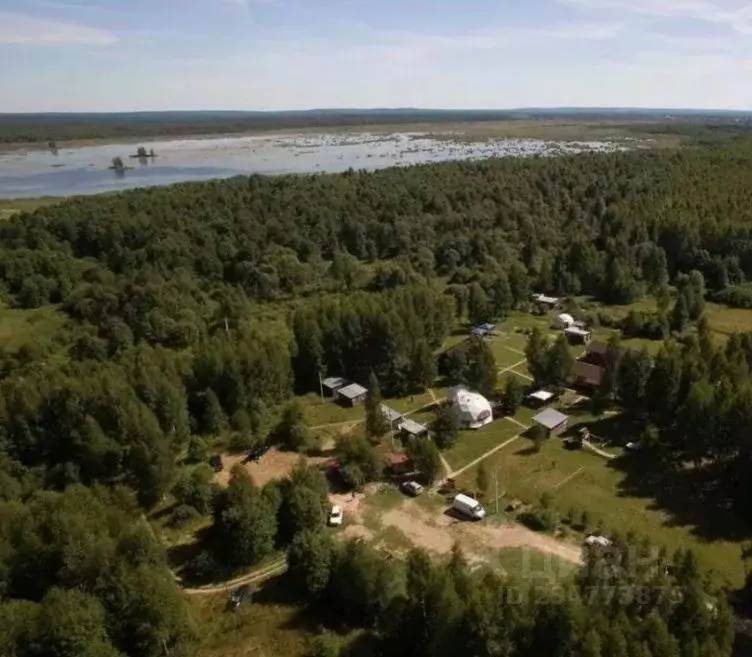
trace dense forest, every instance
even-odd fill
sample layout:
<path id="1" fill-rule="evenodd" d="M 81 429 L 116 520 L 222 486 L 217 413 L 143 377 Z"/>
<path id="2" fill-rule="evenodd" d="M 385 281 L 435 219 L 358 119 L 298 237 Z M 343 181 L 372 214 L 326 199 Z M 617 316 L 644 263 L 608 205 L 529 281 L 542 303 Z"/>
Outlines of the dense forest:
<path id="1" fill-rule="evenodd" d="M 667 338 L 697 323 L 692 339 L 668 343 L 655 360 L 640 353 L 622 355 L 602 395 L 606 402 L 617 397 L 676 456 L 720 463 L 716 482 L 733 482 L 733 496 L 749 499 L 742 474 L 752 458 L 745 432 L 751 403 L 752 339 L 738 335 L 722 351 L 709 344 L 701 316 L 704 296 L 719 295 L 732 302 L 752 278 L 752 152 L 734 143 L 717 147 L 443 164 L 331 175 L 242 178 L 71 200 L 14 217 L 0 226 L 0 294 L 7 307 L 29 310 L 52 305 L 67 318 L 61 331 L 0 354 L 0 632 L 10 655 L 159 655 L 187 651 L 195 631 L 157 541 L 141 517 L 171 489 L 186 506 L 214 514 L 214 533 L 195 571 L 217 561 L 232 568 L 290 543 L 305 564 L 303 509 L 321 507 L 320 486 L 301 470 L 299 487 L 258 489 L 237 474 L 225 492 L 214 491 L 205 479 L 179 480 L 175 460 L 201 451 L 209 437 L 228 432 L 238 447 L 297 436 L 299 413 L 289 401 L 295 392 L 317 390 L 318 375 L 346 375 L 373 389 L 372 377 L 391 395 L 423 390 L 436 376 L 435 354 L 456 319 L 492 320 L 527 301 L 531 291 L 590 296 L 611 304 L 626 304 L 648 293 L 664 300 L 655 316 L 631 317 L 630 330 Z M 653 603 L 608 606 L 573 593 L 568 607 L 543 597 L 524 610 L 485 603 L 506 593 L 492 574 L 475 580 L 458 565 L 456 581 L 413 554 L 407 566 L 407 583 L 387 582 L 388 600 L 336 582 L 354 582 L 356 546 L 335 557 L 319 545 L 318 561 L 337 565 L 318 585 L 361 624 L 372 625 L 380 612 L 393 610 L 380 635 L 388 644 L 406 632 L 422 631 L 415 654 L 435 655 L 465 636 L 484 637 L 473 655 L 538 655 L 543 637 L 563 655 L 727 656 L 729 623 L 708 619 L 696 596 L 690 609 Z M 672 579 L 649 586 L 683 586 L 705 596 L 690 557 L 680 555 L 657 570 Z M 372 479 L 366 446 L 349 445 L 350 471 Z M 471 349 L 451 366 L 469 378 L 486 356 Z M 540 366 L 541 377 L 555 376 L 556 368 Z M 719 601 L 712 606 L 719 618 L 726 613 Z M 494 387 L 496 382 L 478 376 L 479 385 Z"/>

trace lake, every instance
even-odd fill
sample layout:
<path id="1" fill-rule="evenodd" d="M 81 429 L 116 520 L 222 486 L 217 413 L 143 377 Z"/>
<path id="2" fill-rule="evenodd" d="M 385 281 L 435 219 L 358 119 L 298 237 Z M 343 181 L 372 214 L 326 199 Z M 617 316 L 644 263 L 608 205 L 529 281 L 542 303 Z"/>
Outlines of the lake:
<path id="1" fill-rule="evenodd" d="M 546 155 L 592 151 L 626 150 L 624 142 L 595 141 L 587 142 L 556 142 L 533 139 L 491 139 L 475 142 L 443 135 L 439 138 L 420 133 L 285 135 L 265 135 L 144 141 L 142 145 L 156 153 L 154 160 L 133 158 L 138 144 L 110 144 L 59 149 L 57 153 L 39 149 L 0 152 L 0 199 L 81 195 L 256 173 L 267 174 L 335 172 L 353 169 L 369 169 L 451 160 L 466 160 L 496 157 Z M 114 157 L 121 157 L 128 169 L 122 173 L 110 169 Z"/>

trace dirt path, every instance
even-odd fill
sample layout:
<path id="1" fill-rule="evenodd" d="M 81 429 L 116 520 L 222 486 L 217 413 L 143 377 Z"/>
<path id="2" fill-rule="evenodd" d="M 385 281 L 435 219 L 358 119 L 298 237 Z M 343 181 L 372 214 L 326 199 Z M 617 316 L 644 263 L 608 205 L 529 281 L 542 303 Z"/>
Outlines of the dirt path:
<path id="1" fill-rule="evenodd" d="M 455 477 L 476 465 L 496 452 L 500 450 L 518 439 L 522 434 L 522 432 L 497 445 L 479 457 L 461 468 L 450 473 L 448 476 Z"/>
<path id="2" fill-rule="evenodd" d="M 490 548 L 494 549 L 517 548 L 531 548 L 575 564 L 581 563 L 581 550 L 578 546 L 558 540 L 548 535 L 535 532 L 517 524 L 501 525 L 493 525 L 489 523 L 475 523 L 457 519 L 443 512 L 436 516 L 415 505 L 405 502 L 398 507 L 388 511 L 381 516 L 383 527 L 395 527 L 415 545 L 440 554 L 447 554 L 458 541 L 469 554 L 482 553 Z"/>
<path id="3" fill-rule="evenodd" d="M 498 370 L 498 374 L 503 374 L 507 372 L 512 371 L 519 366 L 524 364 L 528 361 L 524 359 L 510 366 Z"/>
<path id="4" fill-rule="evenodd" d="M 314 430 L 341 427 L 349 425 L 356 426 L 364 421 L 362 420 L 346 420 L 332 423 L 320 424 L 321 425 L 310 426 L 309 429 Z"/>
<path id="5" fill-rule="evenodd" d="M 287 567 L 287 562 L 284 556 L 269 564 L 252 572 L 232 580 L 229 580 L 217 585 L 211 585 L 195 588 L 183 588 L 183 592 L 189 595 L 211 595 L 225 592 L 236 587 L 246 584 L 259 584 L 286 571 Z"/>
<path id="6" fill-rule="evenodd" d="M 618 457 L 597 447 L 588 441 L 583 439 L 583 447 L 606 459 L 611 460 Z"/>

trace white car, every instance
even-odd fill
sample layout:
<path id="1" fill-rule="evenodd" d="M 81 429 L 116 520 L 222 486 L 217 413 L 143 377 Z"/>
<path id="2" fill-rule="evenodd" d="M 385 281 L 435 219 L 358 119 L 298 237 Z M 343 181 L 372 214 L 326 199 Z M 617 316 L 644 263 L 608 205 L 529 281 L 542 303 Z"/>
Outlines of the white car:
<path id="1" fill-rule="evenodd" d="M 333 506 L 330 512 L 328 520 L 328 524 L 331 526 L 338 526 L 342 525 L 343 519 L 343 511 L 341 507 L 337 506 Z"/>

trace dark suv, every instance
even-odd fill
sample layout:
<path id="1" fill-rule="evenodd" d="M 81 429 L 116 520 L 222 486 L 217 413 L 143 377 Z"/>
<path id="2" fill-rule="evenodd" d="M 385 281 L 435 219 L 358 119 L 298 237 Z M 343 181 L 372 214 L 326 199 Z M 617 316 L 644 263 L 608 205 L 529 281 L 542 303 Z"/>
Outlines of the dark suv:
<path id="1" fill-rule="evenodd" d="M 265 444 L 256 444 L 249 450 L 246 461 L 248 462 L 252 461 L 257 463 L 263 455 L 269 450 L 269 446 Z"/>
<path id="2" fill-rule="evenodd" d="M 228 600 L 228 608 L 233 611 L 237 610 L 241 605 L 251 597 L 251 587 L 248 585 L 242 585 L 232 591 Z"/>

